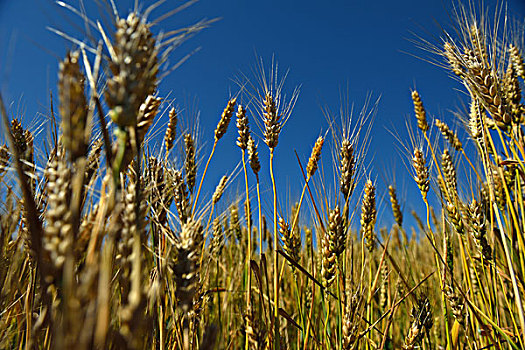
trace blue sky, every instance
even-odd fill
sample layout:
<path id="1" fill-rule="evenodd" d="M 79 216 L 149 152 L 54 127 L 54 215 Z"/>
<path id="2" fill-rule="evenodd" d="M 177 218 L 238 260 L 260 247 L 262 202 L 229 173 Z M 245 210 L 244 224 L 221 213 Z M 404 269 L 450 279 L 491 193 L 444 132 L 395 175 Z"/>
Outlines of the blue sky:
<path id="1" fill-rule="evenodd" d="M 282 201 L 297 197 L 301 187 L 300 173 L 293 151 L 297 151 L 305 162 L 317 136 L 329 128 L 322 109 L 338 112 L 342 90 L 358 113 L 369 94 L 374 102 L 381 95 L 373 127 L 368 160 L 373 160 L 370 170 L 373 178 L 377 178 L 380 196 L 386 191 L 382 178 L 395 176 L 403 197 L 410 198 L 409 192 L 418 191 L 409 178 L 392 131 L 397 131 L 405 138 L 405 119 L 412 117 L 411 89 L 417 88 L 430 115 L 453 122 L 450 111 L 461 105 L 461 93 L 454 89 L 461 88 L 444 70 L 414 56 L 436 58 L 415 46 L 416 35 L 438 45 L 444 29 L 453 30 L 452 3 L 446 0 L 424 1 L 409 0 L 393 1 L 282 1 L 202 0 L 189 8 L 161 23 L 160 27 L 165 30 L 180 28 L 204 18 L 221 18 L 207 29 L 178 48 L 172 56 L 172 62 L 200 47 L 199 51 L 163 81 L 160 87 L 160 95 L 175 98 L 175 103 L 187 110 L 199 110 L 203 141 L 208 141 L 201 156 L 207 156 L 215 125 L 230 94 L 239 91 L 234 79 L 244 74 L 251 76 L 259 55 L 268 64 L 274 54 L 282 72 L 290 69 L 285 90 L 291 92 L 296 85 L 301 85 L 301 92 L 294 112 L 282 132 L 276 156 L 278 183 L 283 192 Z M 10 113 L 22 115 L 26 123 L 40 123 L 49 110 L 49 91 L 55 91 L 58 61 L 72 45 L 45 28 L 50 26 L 82 38 L 79 19 L 48 0 L 0 0 L 0 85 L 3 96 L 11 104 Z M 234 145 L 235 132 L 232 123 L 229 134 L 219 144 L 206 189 L 212 191 L 219 178 L 239 161 L 239 151 Z M 523 0 L 508 0 L 511 17 L 523 19 L 525 12 Z M 151 15 L 156 18 L 182 2 L 169 0 Z M 134 1 L 116 1 L 121 15 L 127 14 Z M 91 1 L 86 1 L 90 18 L 101 18 Z M 267 172 L 266 152 L 261 151 L 263 170 Z M 323 156 L 327 167 L 331 157 L 327 148 Z M 381 214 L 386 222 L 392 221 L 390 211 Z M 497 1 L 486 1 L 484 6 L 493 9 Z M 78 7 L 78 0 L 67 0 L 69 4 Z M 407 203 L 404 215 L 412 208 Z M 251 119 L 252 128 L 257 128 Z"/>

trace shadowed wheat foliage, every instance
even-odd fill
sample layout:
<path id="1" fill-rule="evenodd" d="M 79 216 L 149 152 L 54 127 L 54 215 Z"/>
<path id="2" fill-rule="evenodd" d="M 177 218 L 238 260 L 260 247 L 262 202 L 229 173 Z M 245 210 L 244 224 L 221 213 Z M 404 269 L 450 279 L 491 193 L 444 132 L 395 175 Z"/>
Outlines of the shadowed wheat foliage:
<path id="1" fill-rule="evenodd" d="M 297 200 L 283 201 L 285 191 L 274 179 L 282 173 L 273 160 L 288 119 L 293 117 L 299 89 L 290 89 L 274 63 L 268 69 L 261 61 L 255 76 L 239 83 L 239 91 L 225 100 L 213 134 L 183 125 L 187 115 L 159 88 L 169 55 L 182 41 L 210 24 L 206 20 L 184 29 L 159 32 L 148 15 L 160 2 L 142 12 L 136 9 L 121 17 L 117 10 L 108 28 L 97 22 L 99 39 L 76 41 L 57 66 L 58 88 L 57 114 L 48 116 L 58 125 L 42 148 L 34 142 L 35 134 L 0 103 L 6 142 L 0 150 L 0 349 L 339 349 L 525 349 L 524 285 L 525 281 L 525 138 L 522 125 L 525 120 L 523 42 L 510 30 L 457 6 L 457 32 L 444 35 L 432 50 L 468 96 L 469 107 L 456 113 L 455 124 L 436 119 L 425 108 L 425 91 L 406 91 L 414 106 L 412 140 L 406 144 L 408 173 L 419 190 L 411 200 L 427 214 L 422 218 L 413 212 L 417 228 L 407 227 L 404 199 L 395 182 L 382 184 L 374 166 L 365 163 L 374 108 L 365 107 L 358 117 L 329 115 L 330 129 L 309 143 L 312 148 L 310 156 L 297 154 L 302 191 Z M 227 147 L 238 147 L 239 168 L 223 170 L 216 158 Z M 215 166 L 223 176 L 213 184 L 205 175 Z M 238 132 L 232 145 L 223 135 Z M 160 138 L 161 149 L 153 147 L 155 137 Z M 209 136 L 211 151 L 202 146 Z M 229 186 L 234 183 L 241 189 L 234 193 Z M 385 201 L 387 211 L 378 209 Z"/>

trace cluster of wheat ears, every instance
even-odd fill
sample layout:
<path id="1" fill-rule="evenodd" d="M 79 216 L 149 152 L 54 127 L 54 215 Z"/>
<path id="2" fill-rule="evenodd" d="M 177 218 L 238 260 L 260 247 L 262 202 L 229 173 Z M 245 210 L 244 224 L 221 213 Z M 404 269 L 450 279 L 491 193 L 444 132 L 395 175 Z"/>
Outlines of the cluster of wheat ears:
<path id="1" fill-rule="evenodd" d="M 408 167 L 422 197 L 412 206 L 425 206 L 427 218 L 416 217 L 418 234 L 407 235 L 395 183 L 389 184 L 388 191 L 395 225 L 378 229 L 374 168 L 365 169 L 364 152 L 369 139 L 366 112 L 353 127 L 347 120 L 316 140 L 309 158 L 296 157 L 303 173 L 300 199 L 287 209 L 275 181 L 274 155 L 278 148 L 280 133 L 297 100 L 296 89 L 286 97 L 283 82 L 273 70 L 241 85 L 240 92 L 228 100 L 215 128 L 212 150 L 201 165 L 195 132 L 181 127 L 177 117 L 181 114 L 157 89 L 168 53 L 185 37 L 206 26 L 205 21 L 185 29 L 154 35 L 146 12 L 134 11 L 122 18 L 115 10 L 113 30 L 96 23 L 102 41 L 91 46 L 82 44 L 65 55 L 58 68 L 58 110 L 49 114 L 54 124 L 41 160 L 36 159 L 32 131 L 23 127 L 18 116 L 10 116 L 0 98 L 6 144 L 0 148 L 0 349 L 240 349 L 416 349 L 525 349 L 525 313 L 523 307 L 525 272 L 525 154 L 523 89 L 525 70 L 519 39 L 508 30 L 459 8 L 456 37 L 446 35 L 433 50 L 468 94 L 471 108 L 456 116 L 465 129 L 456 132 L 444 122 L 427 116 L 419 91 L 412 91 L 415 119 L 412 142 L 406 144 Z M 241 169 L 241 193 L 224 203 L 234 170 L 220 180 L 212 196 L 205 199 L 206 173 L 220 147 L 234 147 L 220 143 L 235 117 Z M 168 119 L 162 149 L 155 156 L 148 144 L 151 126 L 162 116 Z M 334 168 L 336 187 L 328 191 L 324 168 Z M 262 142 L 257 142 L 248 122 L 253 116 L 261 130 Z M 258 159 L 259 146 L 269 147 L 269 160 Z M 265 176 L 272 187 L 261 192 L 259 178 Z"/>

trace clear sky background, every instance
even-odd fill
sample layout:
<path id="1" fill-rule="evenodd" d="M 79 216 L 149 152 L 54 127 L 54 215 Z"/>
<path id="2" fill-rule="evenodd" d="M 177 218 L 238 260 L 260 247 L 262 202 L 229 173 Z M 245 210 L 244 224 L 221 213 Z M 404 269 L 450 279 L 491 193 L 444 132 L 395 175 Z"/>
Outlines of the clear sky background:
<path id="1" fill-rule="evenodd" d="M 282 203 L 298 197 L 303 182 L 293 151 L 297 150 L 305 162 L 318 135 L 329 127 L 322 109 L 338 112 L 343 92 L 358 113 L 369 94 L 373 102 L 381 96 L 372 131 L 371 143 L 367 160 L 372 161 L 369 171 L 378 182 L 378 193 L 381 197 L 386 191 L 383 179 L 395 176 L 405 204 L 405 215 L 418 204 L 408 203 L 417 188 L 409 177 L 392 131 L 400 133 L 406 140 L 406 118 L 413 118 L 410 90 L 417 87 L 429 114 L 454 124 L 450 111 L 461 107 L 460 86 L 444 70 L 414 56 L 437 58 L 413 44 L 417 36 L 439 45 L 444 30 L 453 30 L 452 4 L 449 0 L 347 1 L 280 0 L 254 1 L 232 0 L 202 0 L 191 7 L 161 23 L 160 28 L 164 30 L 176 29 L 193 23 L 203 18 L 221 18 L 217 22 L 178 48 L 172 56 L 173 63 L 200 46 L 199 51 L 163 81 L 160 87 L 160 95 L 175 98 L 175 103 L 186 110 L 200 111 L 201 141 L 205 142 L 202 157 L 206 157 L 211 147 L 214 128 L 229 96 L 237 92 L 239 86 L 233 81 L 243 73 L 251 77 L 257 54 L 268 64 L 274 54 L 281 71 L 290 70 L 285 90 L 289 92 L 297 85 L 301 85 L 301 92 L 295 110 L 283 130 L 277 150 L 276 165 Z M 56 91 L 58 61 L 73 45 L 46 29 L 49 25 L 81 39 L 81 20 L 48 0 L 0 0 L 0 87 L 12 114 L 19 115 L 34 129 L 49 112 L 49 91 Z M 238 163 L 240 151 L 233 145 L 236 132 L 232 123 L 228 134 L 218 147 L 206 189 L 212 191 L 219 178 Z M 508 0 L 510 19 L 523 20 L 525 13 L 525 2 L 521 0 Z M 169 0 L 150 16 L 156 18 L 183 2 Z M 266 146 L 260 142 L 263 171 L 262 181 L 268 184 Z M 125 16 L 133 6 L 133 1 L 116 1 L 121 15 Z M 85 1 L 91 19 L 101 18 L 93 1 Z M 390 210 L 380 214 L 385 222 L 392 222 Z M 485 1 L 483 6 L 494 10 L 497 1 Z M 327 148 L 323 155 L 327 167 L 331 158 Z M 78 0 L 66 0 L 70 4 L 78 8 Z M 260 132 L 251 118 L 251 125 L 260 137 Z M 153 1 L 142 1 L 146 6 Z"/>

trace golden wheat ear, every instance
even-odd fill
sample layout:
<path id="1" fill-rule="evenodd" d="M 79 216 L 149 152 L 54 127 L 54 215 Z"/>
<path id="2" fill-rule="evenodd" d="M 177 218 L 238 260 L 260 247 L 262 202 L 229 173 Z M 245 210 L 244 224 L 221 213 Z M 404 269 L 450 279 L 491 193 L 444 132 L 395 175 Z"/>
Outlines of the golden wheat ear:
<path id="1" fill-rule="evenodd" d="M 73 246 L 74 241 L 70 207 L 71 193 L 71 172 L 66 163 L 65 155 L 59 150 L 56 157 L 46 168 L 45 175 L 48 180 L 47 186 L 48 196 L 47 209 L 45 212 L 45 219 L 46 225 L 42 242 L 44 250 L 48 255 L 50 260 L 54 266 L 54 275 L 49 277 L 57 281 L 62 280 L 62 269 L 67 256 L 70 250 Z"/>
<path id="2" fill-rule="evenodd" d="M 203 237 L 203 228 L 200 222 L 191 220 L 182 225 L 179 237 L 176 242 L 177 254 L 177 259 L 173 269 L 176 285 L 177 307 L 183 315 L 183 327 L 184 349 L 189 348 L 190 336 L 190 313 L 197 298 L 197 294 L 200 287 L 200 279 L 199 274 L 201 265 L 199 264 Z"/>
<path id="3" fill-rule="evenodd" d="M 229 125 L 231 119 L 233 115 L 236 102 L 236 98 L 231 98 L 228 102 L 223 112 L 215 130 L 215 140 L 217 141 L 223 137 L 226 132 Z"/>
<path id="4" fill-rule="evenodd" d="M 389 190 L 389 194 L 392 210 L 394 217 L 395 221 L 397 224 L 400 229 L 402 226 L 403 220 L 403 216 L 399 202 L 397 197 L 397 193 L 395 187 L 391 184 L 388 189 Z"/>
<path id="5" fill-rule="evenodd" d="M 415 89 L 412 93 L 412 98 L 414 106 L 414 109 L 417 121 L 418 128 L 422 131 L 425 132 L 429 130 L 429 126 L 427 121 L 426 112 L 419 94 Z"/>
<path id="6" fill-rule="evenodd" d="M 348 138 L 344 138 L 341 143 L 339 155 L 339 161 L 340 179 L 339 181 L 341 193 L 342 193 L 346 201 L 347 201 L 352 192 L 354 187 L 355 163 L 354 147 Z"/>
<path id="7" fill-rule="evenodd" d="M 243 151 L 247 149 L 250 133 L 248 119 L 246 115 L 246 109 L 239 103 L 238 108 L 236 115 L 236 124 L 238 131 L 238 135 L 236 143 L 239 148 Z"/>
<path id="8" fill-rule="evenodd" d="M 112 76 L 107 82 L 107 88 L 105 94 L 107 104 L 111 111 L 110 115 L 114 123 L 120 127 L 136 125 L 139 108 L 149 95 L 154 95 L 158 82 L 157 75 L 159 71 L 158 48 L 155 36 L 151 33 L 149 26 L 141 16 L 133 12 L 127 18 L 118 19 L 114 40 L 110 47 L 112 55 L 109 64 Z"/>
<path id="9" fill-rule="evenodd" d="M 430 181 L 429 178 L 429 171 L 427 167 L 423 152 L 419 147 L 415 147 L 413 155 L 412 162 L 415 172 L 415 180 L 419 188 L 423 198 L 425 201 L 429 190 Z"/>
<path id="10" fill-rule="evenodd" d="M 281 236 L 283 243 L 283 248 L 286 254 L 296 263 L 298 263 L 300 259 L 301 245 L 301 238 L 300 234 L 297 230 L 291 231 L 288 223 L 281 217 L 279 220 L 279 232 Z M 295 270 L 292 264 L 289 265 L 293 269 L 294 277 L 297 278 Z"/>
<path id="11" fill-rule="evenodd" d="M 255 142 L 253 138 L 250 133 L 247 144 L 247 147 L 249 156 L 249 160 L 250 166 L 255 175 L 258 176 L 259 170 L 260 172 L 261 166 L 259 160 L 257 148 L 257 144 L 255 144 Z"/>
<path id="12" fill-rule="evenodd" d="M 164 141 L 165 143 L 166 153 L 167 153 L 172 149 L 174 141 L 176 137 L 176 131 L 178 120 L 178 116 L 177 112 L 175 108 L 171 108 L 169 112 L 169 120 L 165 135 Z"/>
<path id="13" fill-rule="evenodd" d="M 374 249 L 376 244 L 376 239 L 374 229 L 376 218 L 377 213 L 376 208 L 375 187 L 370 179 L 365 183 L 365 187 L 361 209 L 362 209 L 361 218 L 361 225 L 363 234 L 365 238 L 367 248 L 371 253 Z"/>
<path id="14" fill-rule="evenodd" d="M 186 183 L 190 192 L 193 193 L 195 186 L 197 169 L 196 164 L 196 151 L 193 137 L 190 132 L 184 135 L 185 157 L 184 163 Z"/>
<path id="15" fill-rule="evenodd" d="M 90 133 L 86 134 L 86 126 L 88 114 L 88 107 L 86 98 L 84 93 L 85 85 L 85 77 L 80 68 L 79 59 L 80 53 L 77 51 L 73 52 L 69 52 L 59 66 L 59 81 L 58 85 L 59 93 L 59 110 L 61 118 L 61 128 L 63 133 L 63 137 L 62 141 L 70 159 L 73 161 L 86 155 L 88 147 Z"/>

